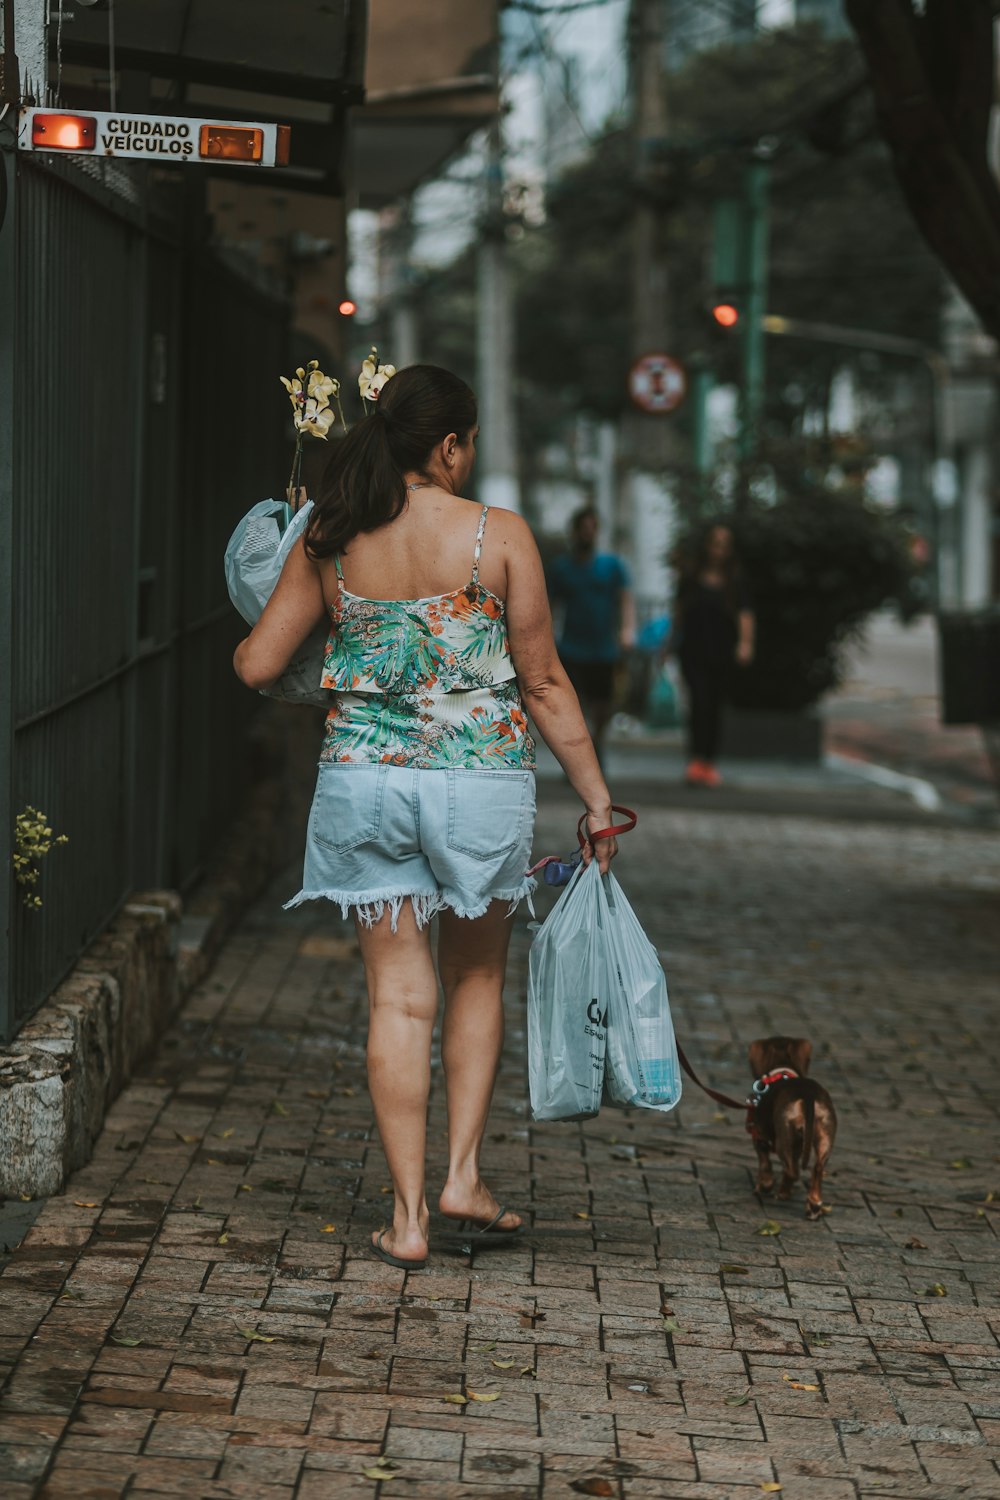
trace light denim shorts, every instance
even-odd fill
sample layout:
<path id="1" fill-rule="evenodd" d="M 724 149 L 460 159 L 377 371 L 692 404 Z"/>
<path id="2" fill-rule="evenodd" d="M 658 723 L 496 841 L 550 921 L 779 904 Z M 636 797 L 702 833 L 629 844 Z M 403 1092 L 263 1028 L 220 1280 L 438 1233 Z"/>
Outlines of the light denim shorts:
<path id="1" fill-rule="evenodd" d="M 483 915 L 493 900 L 507 901 L 511 911 L 534 891 L 535 881 L 527 875 L 535 814 L 534 772 L 521 770 L 431 769 L 321 762 L 308 825 L 302 890 L 285 905 L 286 909 L 317 898 L 339 903 L 343 917 L 351 910 L 364 925 L 371 926 L 389 910 L 394 931 L 403 902 L 410 899 L 419 927 L 445 907 L 468 919 Z"/>

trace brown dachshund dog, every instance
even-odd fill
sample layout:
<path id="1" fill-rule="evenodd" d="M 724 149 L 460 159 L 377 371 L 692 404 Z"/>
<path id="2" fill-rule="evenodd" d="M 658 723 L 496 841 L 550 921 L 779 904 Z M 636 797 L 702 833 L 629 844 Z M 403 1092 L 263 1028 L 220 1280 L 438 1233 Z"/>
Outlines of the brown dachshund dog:
<path id="1" fill-rule="evenodd" d="M 813 1160 L 806 1207 L 806 1218 L 817 1219 L 823 1213 L 822 1192 L 823 1175 L 836 1137 L 837 1117 L 829 1092 L 807 1076 L 813 1048 L 809 1040 L 774 1036 L 752 1042 L 749 1048 L 749 1063 L 755 1079 L 748 1125 L 758 1157 L 757 1192 L 769 1192 L 775 1187 L 770 1155 L 774 1150 L 784 1170 L 777 1197 L 787 1200 L 802 1170 Z"/>

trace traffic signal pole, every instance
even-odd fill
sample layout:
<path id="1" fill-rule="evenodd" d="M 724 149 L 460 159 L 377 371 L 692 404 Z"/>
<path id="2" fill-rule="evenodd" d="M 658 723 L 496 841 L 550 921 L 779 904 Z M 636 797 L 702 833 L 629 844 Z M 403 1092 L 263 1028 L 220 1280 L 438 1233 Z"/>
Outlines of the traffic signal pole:
<path id="1" fill-rule="evenodd" d="M 739 448 L 740 457 L 744 464 L 752 462 L 759 440 L 765 403 L 765 334 L 763 322 L 767 309 L 769 229 L 769 162 L 758 155 L 747 166 L 744 179 L 744 204 L 745 216 L 744 263 L 745 307 L 741 323 L 741 362 L 742 384 Z"/>

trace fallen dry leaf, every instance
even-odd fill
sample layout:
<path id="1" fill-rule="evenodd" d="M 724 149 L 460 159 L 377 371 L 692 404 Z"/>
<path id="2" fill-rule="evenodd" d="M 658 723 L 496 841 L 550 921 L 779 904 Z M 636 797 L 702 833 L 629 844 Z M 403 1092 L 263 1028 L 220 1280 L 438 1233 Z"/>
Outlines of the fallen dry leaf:
<path id="1" fill-rule="evenodd" d="M 742 1275 L 749 1274 L 749 1268 L 742 1265 L 730 1263 L 724 1263 L 720 1265 L 720 1271 L 727 1274 Z"/>
<path id="2" fill-rule="evenodd" d="M 446 1403 L 464 1406 L 468 1403 L 468 1397 L 459 1393 L 446 1394 L 441 1399 Z"/>
<path id="3" fill-rule="evenodd" d="M 97 1202 L 93 1201 L 74 1200 L 74 1206 L 86 1208 L 92 1208 L 98 1206 Z"/>
<path id="4" fill-rule="evenodd" d="M 237 1331 L 248 1341 L 254 1342 L 257 1341 L 270 1344 L 276 1341 L 277 1336 L 270 1336 L 264 1335 L 257 1331 L 237 1326 Z"/>
<path id="5" fill-rule="evenodd" d="M 193 1144 L 197 1142 L 201 1139 L 197 1134 L 185 1134 L 174 1131 L 175 1135 L 177 1139 L 186 1144 Z"/>
<path id="6" fill-rule="evenodd" d="M 935 1283 L 925 1289 L 924 1296 L 943 1297 L 947 1296 L 947 1289 L 945 1285 L 941 1283 Z"/>
<path id="7" fill-rule="evenodd" d="M 729 1396 L 725 1398 L 724 1404 L 731 1407 L 741 1407 L 749 1403 L 752 1397 L 751 1389 L 749 1388 L 741 1394 Z"/>
<path id="8" fill-rule="evenodd" d="M 248 1184 L 239 1184 L 239 1191 L 250 1192 L 254 1191 L 252 1185 Z"/>
<path id="9" fill-rule="evenodd" d="M 765 1482 L 760 1485 L 761 1491 L 765 1493 L 776 1493 L 782 1491 L 783 1487 L 780 1483 L 774 1482 Z"/>
<path id="10" fill-rule="evenodd" d="M 205 1160 L 206 1164 L 211 1165 L 217 1165 L 221 1164 L 219 1159 L 214 1158 L 210 1157 L 206 1157 Z"/>
<path id="11" fill-rule="evenodd" d="M 782 1226 L 779 1222 L 768 1219 L 755 1231 L 757 1235 L 766 1236 L 772 1236 L 781 1234 L 782 1230 Z"/>
<path id="12" fill-rule="evenodd" d="M 513 1359 L 505 1360 L 491 1360 L 491 1364 L 498 1369 L 510 1369 L 514 1367 L 515 1362 Z"/>
<path id="13" fill-rule="evenodd" d="M 663 1318 L 663 1331 L 668 1334 L 672 1334 L 679 1333 L 683 1331 L 675 1318 Z"/>
<path id="14" fill-rule="evenodd" d="M 479 1393 L 467 1388 L 468 1399 L 474 1402 L 485 1403 L 493 1402 L 499 1399 L 501 1393 Z"/>
<path id="15" fill-rule="evenodd" d="M 782 1377 L 783 1381 L 789 1384 L 790 1387 L 797 1390 L 810 1390 L 815 1391 L 820 1389 L 819 1385 L 797 1381 L 785 1372 Z"/>
<path id="16" fill-rule="evenodd" d="M 906 1249 L 926 1249 L 927 1247 L 920 1239 L 914 1236 L 904 1244 Z"/>
<path id="17" fill-rule="evenodd" d="M 379 1461 L 376 1466 L 365 1468 L 361 1471 L 363 1476 L 376 1482 L 387 1482 L 393 1478 L 399 1466 L 393 1463 Z"/>
<path id="18" fill-rule="evenodd" d="M 331 1233 L 336 1232 L 337 1225 L 333 1224 L 328 1224 L 323 1226 L 322 1231 L 324 1233 Z"/>
<path id="19" fill-rule="evenodd" d="M 527 1367 L 522 1367 L 519 1373 L 522 1378 L 524 1377 L 537 1378 L 535 1370 L 532 1366 L 525 1366 Z"/>
<path id="20" fill-rule="evenodd" d="M 289 1112 L 287 1109 L 279 1100 L 276 1099 L 271 1102 L 271 1112 L 280 1116 L 288 1116 Z"/>
<path id="21" fill-rule="evenodd" d="M 594 1476 L 570 1482 L 570 1488 L 576 1492 L 586 1495 L 606 1497 L 615 1495 L 615 1488 L 610 1480 L 602 1477 Z"/>
<path id="22" fill-rule="evenodd" d="M 326 1098 L 327 1090 L 318 1089 L 306 1090 L 306 1097 L 314 1099 L 322 1099 Z"/>
<path id="23" fill-rule="evenodd" d="M 235 1127 L 231 1127 L 217 1134 L 219 1139 L 228 1139 L 232 1137 L 235 1132 Z"/>
<path id="24" fill-rule="evenodd" d="M 966 1157 L 962 1157 L 951 1161 L 949 1164 L 950 1169 L 955 1170 L 967 1170 L 971 1169 L 973 1164 L 970 1159 Z"/>
<path id="25" fill-rule="evenodd" d="M 228 1241 L 229 1236 L 228 1232 L 224 1232 L 217 1238 L 217 1245 L 225 1245 Z"/>
<path id="26" fill-rule="evenodd" d="M 583 1211 L 576 1211 L 573 1215 L 574 1218 L 582 1220 L 590 1220 L 590 1213 Z"/>
<path id="27" fill-rule="evenodd" d="M 137 1347 L 141 1345 L 142 1341 L 141 1339 L 111 1334 L 110 1337 L 112 1342 L 118 1345 L 129 1347 Z"/>

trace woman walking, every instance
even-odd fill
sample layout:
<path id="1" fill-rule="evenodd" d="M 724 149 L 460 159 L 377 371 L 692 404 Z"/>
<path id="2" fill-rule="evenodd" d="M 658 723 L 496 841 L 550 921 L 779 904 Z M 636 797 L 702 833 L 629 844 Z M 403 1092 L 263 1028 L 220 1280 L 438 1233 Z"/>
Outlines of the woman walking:
<path id="1" fill-rule="evenodd" d="M 372 1238 L 374 1252 L 393 1266 L 417 1270 L 427 1262 L 429 1215 L 425 1194 L 425 1144 L 432 1032 L 439 998 L 428 923 L 439 916 L 437 959 L 445 1003 L 442 1045 L 448 1113 L 449 1169 L 438 1203 L 442 1214 L 485 1233 L 517 1233 L 522 1218 L 497 1200 L 480 1176 L 480 1153 L 503 1040 L 502 994 L 513 910 L 534 886 L 527 876 L 535 807 L 533 750 L 525 708 L 584 804 L 591 832 L 610 826 L 610 797 L 577 701 L 554 645 L 542 565 L 530 531 L 520 517 L 460 498 L 474 464 L 477 415 L 473 392 L 442 368 L 416 365 L 390 378 L 373 413 L 342 438 L 331 456 L 303 543 L 291 554 L 260 621 L 236 650 L 235 671 L 249 687 L 260 688 L 277 679 L 321 618 L 331 622 L 322 683 L 337 693 L 326 724 L 308 830 L 302 890 L 287 905 L 325 897 L 354 915 L 369 993 L 368 1077 L 373 1106 L 395 1191 L 393 1223 Z M 609 838 L 584 851 L 606 869 L 617 848 Z"/>
<path id="2" fill-rule="evenodd" d="M 716 763 L 721 742 L 723 705 L 733 664 L 748 665 L 753 659 L 755 622 L 750 599 L 741 579 L 732 531 L 724 524 L 712 524 L 700 538 L 689 565 L 683 559 L 675 604 L 675 623 L 671 645 L 675 648 L 688 692 L 688 729 L 689 757 L 685 780 L 691 786 L 716 787 L 722 782 Z"/>

